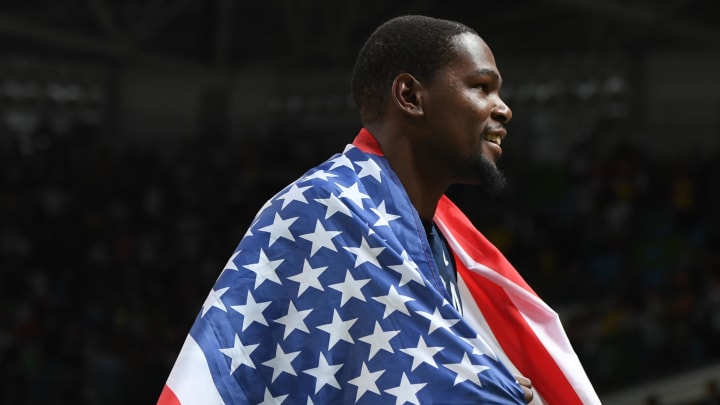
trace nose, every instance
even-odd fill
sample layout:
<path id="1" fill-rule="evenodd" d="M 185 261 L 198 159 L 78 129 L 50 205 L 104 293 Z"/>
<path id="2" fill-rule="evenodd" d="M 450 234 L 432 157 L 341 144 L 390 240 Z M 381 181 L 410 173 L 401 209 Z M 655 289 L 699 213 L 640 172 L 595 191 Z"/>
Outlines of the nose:
<path id="1" fill-rule="evenodd" d="M 502 123 L 508 123 L 512 118 L 512 111 L 504 101 L 498 96 L 497 102 L 491 113 L 492 117 L 496 120 Z"/>

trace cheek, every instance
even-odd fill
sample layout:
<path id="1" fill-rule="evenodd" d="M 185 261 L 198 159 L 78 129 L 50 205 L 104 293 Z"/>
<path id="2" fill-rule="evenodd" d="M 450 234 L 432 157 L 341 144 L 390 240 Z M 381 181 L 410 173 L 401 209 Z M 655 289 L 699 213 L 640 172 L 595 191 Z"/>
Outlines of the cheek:
<path id="1" fill-rule="evenodd" d="M 492 112 L 486 100 L 479 99 L 479 97 L 468 97 L 463 103 L 459 103 L 456 107 L 457 118 L 467 126 L 471 126 L 480 130 L 482 130 L 486 124 L 486 122 Z"/>

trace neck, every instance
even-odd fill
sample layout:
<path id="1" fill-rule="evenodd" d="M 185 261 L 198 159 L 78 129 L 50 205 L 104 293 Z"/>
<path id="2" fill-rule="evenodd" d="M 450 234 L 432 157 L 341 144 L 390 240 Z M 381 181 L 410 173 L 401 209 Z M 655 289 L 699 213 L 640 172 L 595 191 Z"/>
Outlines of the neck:
<path id="1" fill-rule="evenodd" d="M 420 218 L 424 223 L 431 224 L 437 207 L 438 201 L 447 190 L 450 184 L 442 179 L 437 173 L 432 173 L 427 164 L 429 160 L 423 147 L 418 145 L 418 140 L 412 138 L 411 131 L 386 126 L 380 127 L 374 126 L 368 128 L 378 141 L 384 155 L 400 180 Z"/>

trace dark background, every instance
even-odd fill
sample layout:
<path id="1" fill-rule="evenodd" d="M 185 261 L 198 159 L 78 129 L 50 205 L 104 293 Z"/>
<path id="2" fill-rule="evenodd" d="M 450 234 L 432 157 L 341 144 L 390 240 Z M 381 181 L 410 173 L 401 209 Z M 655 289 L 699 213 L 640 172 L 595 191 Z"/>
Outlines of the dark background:
<path id="1" fill-rule="evenodd" d="M 540 295 L 560 313 L 574 347 L 600 395 L 720 362 L 720 34 L 718 9 L 712 0 L 400 1 L 70 0 L 3 0 L 0 4 L 0 260 L 0 402 L 10 404 L 154 404 L 201 303 L 259 207 L 279 189 L 351 142 L 360 125 L 349 95 L 349 76 L 356 53 L 373 28 L 392 16 L 415 13 L 458 20 L 476 29 L 493 49 L 504 80 L 503 96 L 514 112 L 501 165 L 510 181 L 503 195 L 491 199 L 474 188 L 456 187 L 450 193 L 480 229 L 500 247 Z"/>

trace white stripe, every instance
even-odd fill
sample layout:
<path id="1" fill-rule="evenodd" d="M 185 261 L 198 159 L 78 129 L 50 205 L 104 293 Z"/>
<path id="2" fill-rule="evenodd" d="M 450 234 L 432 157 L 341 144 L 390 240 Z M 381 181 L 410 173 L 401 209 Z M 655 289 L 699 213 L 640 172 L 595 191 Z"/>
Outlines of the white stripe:
<path id="1" fill-rule="evenodd" d="M 513 375 L 522 375 L 517 368 L 507 356 L 497 340 L 481 311 L 474 300 L 461 275 L 458 279 L 458 288 L 464 304 L 464 308 L 463 319 L 473 326 L 481 339 L 492 351 L 500 363 L 504 364 Z M 540 405 L 544 404 L 538 392 L 535 391 L 533 399 L 530 404 L 533 405 Z"/>
<path id="2" fill-rule="evenodd" d="M 204 405 L 225 404 L 216 388 L 211 375 L 206 359 L 202 350 L 189 333 L 186 339 L 170 374 L 167 381 L 167 385 L 174 393 L 182 405 Z"/>
<path id="3" fill-rule="evenodd" d="M 436 220 L 451 247 L 468 269 L 475 272 L 502 287 L 506 292 L 534 333 L 539 338 L 584 404 L 597 404 L 601 403 L 567 337 L 556 312 L 537 296 L 529 292 L 493 270 L 482 264 L 477 262 L 465 251 L 442 221 Z M 483 324 L 478 325 L 488 327 L 483 317 Z"/>

